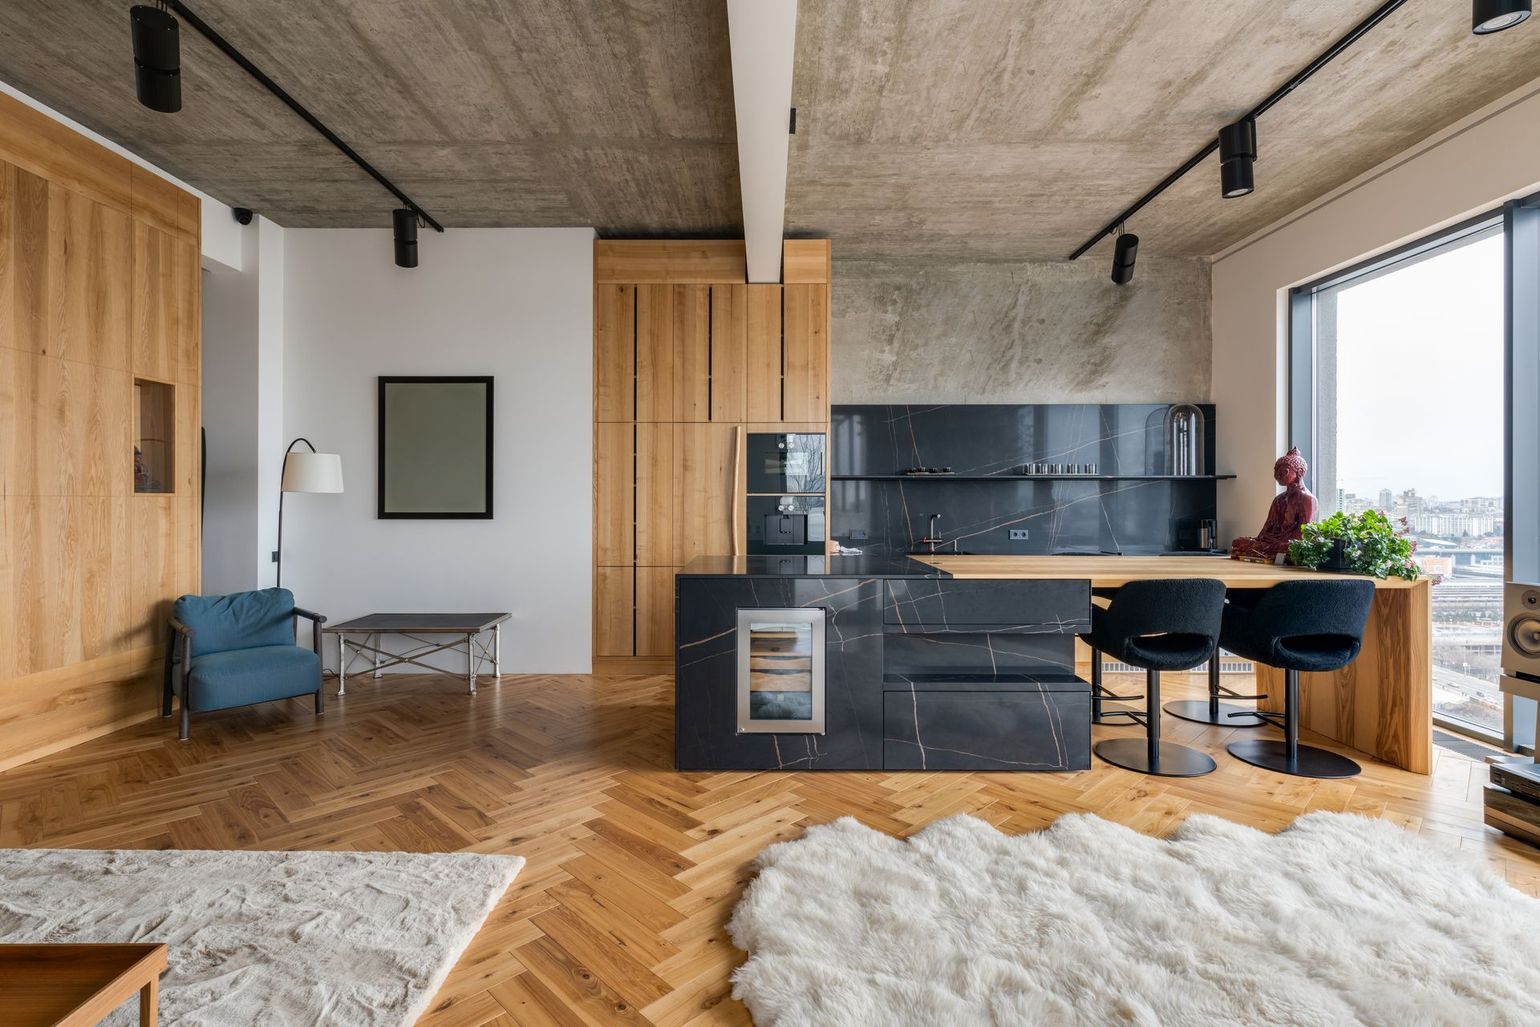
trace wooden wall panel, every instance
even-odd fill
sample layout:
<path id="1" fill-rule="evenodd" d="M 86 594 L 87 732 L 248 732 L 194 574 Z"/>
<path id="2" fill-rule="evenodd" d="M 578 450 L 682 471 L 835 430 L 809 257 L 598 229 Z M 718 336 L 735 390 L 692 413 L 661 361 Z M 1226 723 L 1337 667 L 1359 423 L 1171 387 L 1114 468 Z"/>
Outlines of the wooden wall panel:
<path id="1" fill-rule="evenodd" d="M 675 559 L 681 566 L 700 555 L 732 555 L 738 542 L 736 519 L 741 510 L 741 425 L 714 424 L 681 424 L 675 426 Z"/>
<path id="2" fill-rule="evenodd" d="M 637 567 L 636 576 L 635 655 L 639 657 L 667 657 L 673 655 L 675 631 L 675 582 L 676 566 L 660 567 Z"/>
<path id="3" fill-rule="evenodd" d="M 598 566 L 595 572 L 595 613 L 594 656 L 599 657 L 625 657 L 634 655 L 634 589 L 635 571 L 632 566 Z"/>
<path id="4" fill-rule="evenodd" d="M 674 564 L 674 425 L 670 423 L 640 423 L 636 424 L 636 492 L 635 563 L 639 566 L 668 566 Z"/>
<path id="5" fill-rule="evenodd" d="M 782 284 L 826 284 L 832 282 L 831 265 L 831 248 L 829 240 L 786 240 L 783 244 Z"/>
<path id="6" fill-rule="evenodd" d="M 745 246 L 742 240 L 681 241 L 677 240 L 602 240 L 595 243 L 595 284 L 635 284 L 656 283 L 679 284 L 730 284 L 747 282 Z"/>
<path id="7" fill-rule="evenodd" d="M 677 285 L 673 287 L 674 383 L 675 410 L 673 420 L 684 422 L 703 422 L 711 419 L 711 328 L 710 319 L 711 287 L 702 285 Z"/>
<path id="8" fill-rule="evenodd" d="M 635 288 L 630 286 L 596 286 L 595 333 L 595 420 L 600 421 L 631 421 L 635 419 Z"/>
<path id="9" fill-rule="evenodd" d="M 129 312 L 133 266 L 133 221 L 127 214 L 51 184 L 49 199 L 49 304 L 52 321 L 44 350 L 51 356 L 116 369 L 129 368 Z"/>
<path id="10" fill-rule="evenodd" d="M 719 285 L 711 287 L 711 420 L 722 422 L 742 421 L 744 415 L 747 324 L 747 290 L 752 287 L 744 285 Z"/>
<path id="11" fill-rule="evenodd" d="M 636 420 L 640 422 L 672 422 L 674 410 L 674 391 L 673 288 L 666 285 L 647 285 L 636 288 Z"/>
<path id="12" fill-rule="evenodd" d="M 601 565 L 631 564 L 634 558 L 635 504 L 635 426 L 632 422 L 600 422 L 595 425 L 595 471 L 594 560 Z"/>
<path id="13" fill-rule="evenodd" d="M 748 287 L 748 307 L 746 353 L 746 396 L 745 419 L 752 421 L 779 421 L 782 416 L 782 288 L 778 286 L 755 285 Z"/>
<path id="14" fill-rule="evenodd" d="M 158 713 L 158 669 L 166 616 L 174 596 L 198 590 L 200 570 L 197 463 L 200 355 L 199 203 L 195 197 L 6 97 L 0 97 L 0 592 L 0 766 L 14 765 Z M 177 433 L 175 495 L 133 494 L 134 375 L 177 385 L 170 411 Z"/>
<path id="15" fill-rule="evenodd" d="M 133 254 L 131 300 L 131 368 L 134 375 L 169 382 L 179 381 L 179 364 L 183 347 L 179 324 L 183 306 L 179 286 L 177 242 L 172 236 L 149 225 L 136 222 L 133 227 Z"/>
<path id="16" fill-rule="evenodd" d="M 829 417 L 829 333 L 830 312 L 828 287 L 819 285 L 789 285 L 784 288 L 783 317 L 783 350 L 784 372 L 781 418 L 791 421 L 824 421 Z"/>

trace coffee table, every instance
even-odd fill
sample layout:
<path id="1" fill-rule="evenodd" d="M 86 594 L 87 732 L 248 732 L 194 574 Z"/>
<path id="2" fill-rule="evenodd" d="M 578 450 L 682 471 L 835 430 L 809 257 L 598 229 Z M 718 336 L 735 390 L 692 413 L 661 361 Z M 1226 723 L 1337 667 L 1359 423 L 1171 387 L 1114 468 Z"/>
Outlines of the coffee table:
<path id="1" fill-rule="evenodd" d="M 491 661 L 494 677 L 500 678 L 500 625 L 511 618 L 511 612 L 494 613 L 375 613 L 333 625 L 325 625 L 323 632 L 337 635 L 339 648 L 339 695 L 345 695 L 345 682 L 350 663 L 356 657 L 372 658 L 372 676 L 378 679 L 385 668 L 408 663 L 431 672 L 457 677 L 456 673 L 423 662 L 424 658 L 438 652 L 464 652 L 466 659 L 466 678 L 469 694 L 476 694 L 478 672 L 486 662 Z M 382 635 L 401 635 L 418 646 L 403 653 L 394 653 L 382 648 Z M 437 642 L 425 636 L 451 636 L 448 641 Z M 491 635 L 489 646 L 485 636 Z"/>
<path id="2" fill-rule="evenodd" d="M 3 1022 L 10 1027 L 93 1027 L 138 992 L 141 1027 L 155 1027 L 158 1016 L 158 987 L 160 974 L 167 968 L 167 945 L 156 943 L 133 944 L 0 944 L 0 1005 L 3 1009 Z"/>

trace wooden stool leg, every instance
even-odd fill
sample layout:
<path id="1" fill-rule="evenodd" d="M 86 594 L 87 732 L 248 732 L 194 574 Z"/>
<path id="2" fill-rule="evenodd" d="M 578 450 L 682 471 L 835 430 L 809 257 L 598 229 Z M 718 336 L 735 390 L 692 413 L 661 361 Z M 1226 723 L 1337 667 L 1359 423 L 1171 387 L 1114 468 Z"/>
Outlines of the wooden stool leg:
<path id="1" fill-rule="evenodd" d="M 139 1015 L 140 1027 L 156 1027 L 158 1019 L 158 976 L 153 976 L 140 992 L 140 1010 Z"/>

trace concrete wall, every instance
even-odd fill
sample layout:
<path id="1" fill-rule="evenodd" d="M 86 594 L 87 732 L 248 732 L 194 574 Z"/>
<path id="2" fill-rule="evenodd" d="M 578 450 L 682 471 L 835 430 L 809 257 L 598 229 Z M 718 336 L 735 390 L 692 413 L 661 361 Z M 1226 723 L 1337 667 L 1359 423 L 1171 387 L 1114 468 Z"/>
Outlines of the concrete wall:
<path id="1" fill-rule="evenodd" d="M 345 487 L 343 495 L 289 495 L 285 503 L 283 581 L 303 603 L 335 620 L 396 610 L 513 611 L 502 638 L 504 672 L 587 673 L 591 656 L 592 362 L 592 230 L 582 229 L 454 229 L 446 234 L 421 233 L 421 266 L 410 271 L 394 267 L 389 229 L 290 229 L 284 233 L 283 429 L 279 446 L 304 435 L 321 451 L 341 454 Z M 381 520 L 376 518 L 376 378 L 380 375 L 494 375 L 494 520 Z M 260 476 L 262 510 L 275 506 L 278 475 Z"/>
<path id="2" fill-rule="evenodd" d="M 1540 85 L 1538 81 L 1488 106 L 1215 258 L 1212 269 L 1213 391 L 1217 407 L 1219 471 L 1237 473 L 1237 480 L 1220 483 L 1219 504 L 1221 538 L 1256 531 L 1276 490 L 1270 472 L 1274 458 L 1286 448 L 1287 404 L 1287 290 L 1500 205 L 1504 200 L 1540 190 Z"/>
<path id="3" fill-rule="evenodd" d="M 1106 261 L 1093 254 L 1076 263 L 839 258 L 834 261 L 833 402 L 869 404 L 918 403 L 1196 402 L 1210 399 L 1209 269 L 1205 260 L 1141 254 L 1133 283 L 1121 288 L 1110 283 Z"/>

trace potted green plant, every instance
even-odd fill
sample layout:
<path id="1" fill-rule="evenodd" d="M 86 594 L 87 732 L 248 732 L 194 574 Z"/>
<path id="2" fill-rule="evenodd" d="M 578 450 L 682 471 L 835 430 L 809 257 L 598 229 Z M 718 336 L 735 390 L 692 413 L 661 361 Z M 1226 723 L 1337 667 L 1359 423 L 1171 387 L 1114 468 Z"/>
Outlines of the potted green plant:
<path id="1" fill-rule="evenodd" d="M 1322 521 L 1303 525 L 1301 538 L 1290 543 L 1288 550 L 1289 561 L 1298 566 L 1312 569 L 1346 571 L 1381 578 L 1393 576 L 1413 580 L 1420 576 L 1420 571 L 1413 558 L 1417 544 L 1409 536 L 1405 518 L 1394 521 L 1384 512 L 1372 509 L 1356 515 L 1339 511 Z"/>

